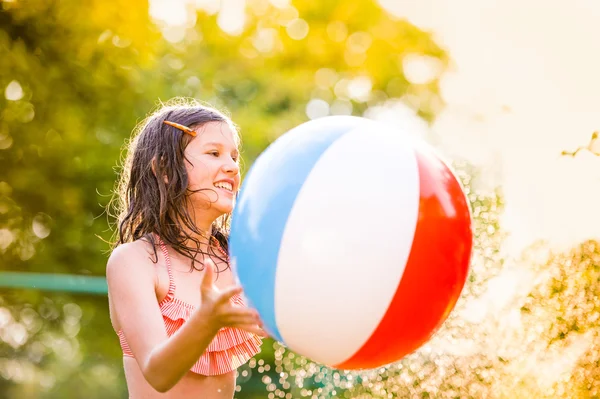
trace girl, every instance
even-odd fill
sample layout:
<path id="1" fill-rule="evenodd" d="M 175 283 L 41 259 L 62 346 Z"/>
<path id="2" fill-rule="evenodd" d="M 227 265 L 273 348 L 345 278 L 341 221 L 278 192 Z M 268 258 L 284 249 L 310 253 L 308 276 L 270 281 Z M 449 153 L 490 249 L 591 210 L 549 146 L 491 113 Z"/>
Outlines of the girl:
<path id="1" fill-rule="evenodd" d="M 240 182 L 238 133 L 230 119 L 215 109 L 193 102 L 184 102 L 178 99 L 164 106 L 144 121 L 130 144 L 122 176 L 117 187 L 118 215 L 117 241 L 107 264 L 110 316 L 122 348 L 124 369 L 130 398 L 202 398 L 211 399 L 232 398 L 235 390 L 235 370 L 258 352 L 263 332 L 257 312 L 245 306 L 228 261 L 227 220 L 232 210 Z"/>

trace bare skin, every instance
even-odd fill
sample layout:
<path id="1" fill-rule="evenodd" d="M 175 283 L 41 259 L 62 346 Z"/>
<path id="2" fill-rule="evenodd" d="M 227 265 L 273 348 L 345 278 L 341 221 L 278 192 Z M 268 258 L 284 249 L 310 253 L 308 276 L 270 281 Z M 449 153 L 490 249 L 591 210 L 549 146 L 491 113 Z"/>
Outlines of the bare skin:
<path id="1" fill-rule="evenodd" d="M 257 312 L 248 308 L 240 309 L 231 305 L 229 299 L 243 290 L 235 284 L 234 275 L 225 263 L 216 258 L 206 259 L 204 271 L 190 270 L 190 260 L 169 249 L 176 289 L 175 295 L 182 301 L 196 306 L 192 316 L 169 338 L 167 334 L 158 304 L 168 293 L 169 281 L 164 256 L 157 248 L 158 263 L 152 262 L 154 251 L 150 243 L 143 239 L 130 243 L 122 244 L 112 252 L 107 265 L 107 276 L 111 322 L 115 331 L 123 331 L 134 357 L 124 357 L 124 368 L 130 399 L 178 398 L 232 399 L 235 387 L 235 371 L 222 375 L 209 377 L 196 374 L 190 370 L 222 327 L 239 328 L 265 337 Z M 232 210 L 234 194 L 239 187 L 239 166 L 237 162 L 237 145 L 230 130 L 225 124 L 210 123 L 198 129 L 199 134 L 185 149 L 193 162 L 187 166 L 191 188 L 210 188 L 219 195 L 208 199 L 206 194 L 200 193 L 192 196 L 197 226 L 203 231 L 208 231 L 216 218 Z M 232 184 L 228 188 L 216 188 L 215 184 L 224 180 Z"/>
<path id="2" fill-rule="evenodd" d="M 122 288 L 129 293 L 122 293 L 118 286 L 123 284 L 116 283 L 109 297 L 111 320 L 115 331 L 124 330 L 135 358 L 124 357 L 124 369 L 131 399 L 144 398 L 198 398 L 217 399 L 232 398 L 235 387 L 235 371 L 223 375 L 207 377 L 188 371 L 204 351 L 218 330 L 217 326 L 228 324 L 262 335 L 263 331 L 257 326 L 260 322 L 255 311 L 250 309 L 240 311 L 231 307 L 226 300 L 241 290 L 235 286 L 233 274 L 226 264 L 215 258 L 215 264 L 207 261 L 211 271 L 215 267 L 222 271 L 218 274 L 211 272 L 190 271 L 188 259 L 170 250 L 173 274 L 176 286 L 176 297 L 189 304 L 199 304 L 195 315 L 179 331 L 191 333 L 187 336 L 179 334 L 180 341 L 172 342 L 167 337 L 158 304 L 168 293 L 169 281 L 164 258 L 158 249 L 159 262 L 155 265 L 149 258 L 153 256 L 150 243 L 139 240 L 133 243 L 123 245 L 115 260 L 130 261 L 117 263 L 111 268 L 110 260 L 107 277 L 129 282 Z M 157 357 L 157 349 L 162 349 L 161 361 L 155 363 L 156 372 L 162 374 L 169 365 L 182 362 L 182 353 L 193 354 L 180 372 L 184 375 L 167 392 L 161 393 L 156 390 L 169 387 L 158 384 L 156 388 L 147 380 L 152 379 L 152 357 Z M 223 317 L 235 322 L 218 323 L 205 311 L 208 307 L 215 308 L 215 303 L 220 303 Z M 152 295 L 153 305 L 136 306 L 136 298 L 143 298 Z M 131 328 L 135 323 L 143 323 L 144 329 Z M 203 295 L 201 287 L 209 288 L 212 292 Z M 114 306 L 128 302 L 130 306 Z M 120 322 L 127 317 L 125 323 Z"/>

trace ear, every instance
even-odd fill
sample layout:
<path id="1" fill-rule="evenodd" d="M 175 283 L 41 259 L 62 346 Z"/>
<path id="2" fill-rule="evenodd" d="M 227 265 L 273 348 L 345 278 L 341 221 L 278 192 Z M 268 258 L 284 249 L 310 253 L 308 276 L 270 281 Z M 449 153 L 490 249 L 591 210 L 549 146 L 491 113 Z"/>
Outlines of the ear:
<path id="1" fill-rule="evenodd" d="M 152 159 L 151 165 L 152 171 L 155 177 L 156 175 L 156 161 L 157 161 L 156 157 Z M 166 185 L 167 183 L 168 185 L 168 179 L 166 175 L 163 175 L 163 179 Z"/>

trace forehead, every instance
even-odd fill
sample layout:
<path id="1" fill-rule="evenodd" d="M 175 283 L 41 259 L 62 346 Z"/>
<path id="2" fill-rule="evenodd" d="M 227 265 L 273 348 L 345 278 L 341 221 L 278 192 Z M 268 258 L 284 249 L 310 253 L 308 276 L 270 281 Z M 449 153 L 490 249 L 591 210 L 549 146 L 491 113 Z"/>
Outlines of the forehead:
<path id="1" fill-rule="evenodd" d="M 237 149 L 239 140 L 236 132 L 225 122 L 210 122 L 193 129 L 197 132 L 197 136 L 188 144 L 188 148 L 199 148 L 207 145 L 211 143 L 218 144 L 224 147 L 232 149 Z"/>

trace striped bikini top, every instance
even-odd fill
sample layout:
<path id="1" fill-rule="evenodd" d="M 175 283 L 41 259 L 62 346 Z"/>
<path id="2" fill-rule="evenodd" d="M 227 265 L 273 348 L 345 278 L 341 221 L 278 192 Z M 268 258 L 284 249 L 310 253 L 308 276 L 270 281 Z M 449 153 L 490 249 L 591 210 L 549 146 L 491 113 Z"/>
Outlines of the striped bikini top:
<path id="1" fill-rule="evenodd" d="M 212 376 L 226 373 L 236 369 L 245 363 L 252 357 L 260 351 L 261 338 L 256 335 L 240 329 L 225 327 L 220 329 L 205 351 L 190 370 L 195 373 L 208 376 Z M 166 246 L 159 238 L 160 247 L 165 258 L 169 280 L 168 292 L 164 299 L 160 301 L 159 306 L 169 338 L 190 318 L 196 307 L 181 300 L 175 296 L 175 284 L 171 268 L 171 261 Z M 130 349 L 123 331 L 119 329 L 118 336 L 124 356 L 134 357 Z M 234 295 L 230 301 L 234 307 L 246 307 L 243 298 L 239 295 Z"/>

